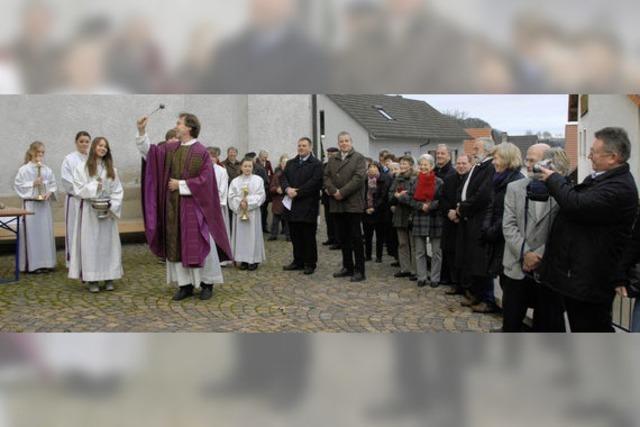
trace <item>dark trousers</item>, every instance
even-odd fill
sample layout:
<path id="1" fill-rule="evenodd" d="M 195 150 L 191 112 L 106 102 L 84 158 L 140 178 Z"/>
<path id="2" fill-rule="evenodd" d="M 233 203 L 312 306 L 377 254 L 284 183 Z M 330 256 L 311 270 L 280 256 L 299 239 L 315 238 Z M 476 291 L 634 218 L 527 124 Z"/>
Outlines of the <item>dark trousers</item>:
<path id="1" fill-rule="evenodd" d="M 317 223 L 289 222 L 289 232 L 293 247 L 294 264 L 298 266 L 312 267 L 315 268 L 317 264 L 318 255 L 316 237 L 317 227 Z"/>
<path id="2" fill-rule="evenodd" d="M 502 307 L 503 313 L 503 332 L 521 332 L 528 308 L 533 308 L 533 332 L 566 332 L 564 317 L 564 305 L 561 297 L 553 292 L 547 287 L 528 277 L 522 280 L 516 280 L 502 275 L 500 279 L 503 291 Z"/>
<path id="3" fill-rule="evenodd" d="M 449 265 L 450 264 L 449 260 L 454 258 L 450 258 L 445 251 L 442 251 L 441 271 L 440 276 L 440 283 L 450 284 L 454 282 L 453 281 L 450 271 L 451 269 Z"/>
<path id="4" fill-rule="evenodd" d="M 327 235 L 328 241 L 334 244 L 338 244 L 339 242 L 338 236 L 336 231 L 335 218 L 335 214 L 331 214 L 329 210 L 329 206 L 324 204 L 325 222 L 327 231 Z"/>
<path id="5" fill-rule="evenodd" d="M 269 230 L 268 225 L 268 207 L 269 203 L 267 200 L 260 208 L 261 212 L 262 226 L 263 232 L 267 232 Z"/>
<path id="6" fill-rule="evenodd" d="M 443 256 L 442 268 L 441 278 L 441 282 L 445 282 L 444 278 L 448 278 L 448 283 L 458 286 L 460 286 L 460 274 L 458 270 L 455 265 L 455 250 L 447 250 L 442 252 Z M 442 274 L 446 272 L 446 275 L 442 275 Z"/>
<path id="7" fill-rule="evenodd" d="M 363 226 L 365 239 L 365 249 L 366 259 L 371 259 L 372 255 L 373 237 L 375 231 L 376 245 L 376 258 L 381 259 L 383 255 L 383 249 L 386 237 L 388 233 L 386 223 L 382 222 L 374 223 L 370 223 L 364 222 Z"/>
<path id="8" fill-rule="evenodd" d="M 362 214 L 350 213 L 342 213 L 338 214 L 334 214 L 336 228 L 337 232 L 341 237 L 340 242 L 342 247 L 343 263 L 343 268 L 351 272 L 357 271 L 365 275 L 365 269 L 364 248 L 361 223 L 362 218 Z M 355 257 L 355 265 L 354 262 L 354 255 Z"/>
<path id="9" fill-rule="evenodd" d="M 492 277 L 478 276 L 472 276 L 471 281 L 471 286 L 470 290 L 474 297 L 480 301 L 491 305 L 495 304 L 494 285 L 494 280 Z"/>
<path id="10" fill-rule="evenodd" d="M 612 307 L 613 301 L 605 303 L 597 303 L 581 301 L 564 295 L 563 300 L 569 322 L 571 332 L 615 332 L 612 323 Z"/>
<path id="11" fill-rule="evenodd" d="M 395 228 L 393 227 L 391 222 L 386 222 L 386 228 L 387 232 L 385 240 L 387 248 L 387 254 L 392 257 L 398 259 L 398 236 Z"/>
<path id="12" fill-rule="evenodd" d="M 271 233 L 271 237 L 276 237 L 277 239 L 280 229 L 280 224 L 282 224 L 282 232 L 285 236 L 289 237 L 289 230 L 287 217 L 284 215 L 277 215 L 272 212 Z"/>

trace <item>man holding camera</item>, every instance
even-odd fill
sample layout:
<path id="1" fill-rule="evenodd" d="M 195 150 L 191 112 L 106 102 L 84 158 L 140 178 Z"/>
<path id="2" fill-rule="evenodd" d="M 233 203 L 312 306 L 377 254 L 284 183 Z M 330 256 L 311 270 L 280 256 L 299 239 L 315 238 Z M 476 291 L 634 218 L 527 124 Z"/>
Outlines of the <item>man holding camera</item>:
<path id="1" fill-rule="evenodd" d="M 571 186 L 561 175 L 542 167 L 541 174 L 551 195 L 561 207 L 552 227 L 543 262 L 540 268 L 541 279 L 563 298 L 572 332 L 613 332 L 612 319 L 612 304 L 615 296 L 616 278 L 615 270 L 630 236 L 638 205 L 638 193 L 628 162 L 631 152 L 631 145 L 626 131 L 621 128 L 609 127 L 596 131 L 589 158 L 592 162 L 593 172 L 581 185 Z"/>
<path id="2" fill-rule="evenodd" d="M 502 332 L 521 332 L 528 307 L 534 307 L 533 328 L 534 332 L 565 332 L 564 314 L 562 299 L 538 281 L 537 272 L 545 252 L 545 246 L 552 223 L 559 210 L 558 205 L 550 196 L 545 184 L 541 181 L 536 173 L 538 163 L 542 161 L 550 168 L 562 175 L 566 175 L 569 168 L 568 161 L 554 161 L 552 149 L 546 144 L 535 144 L 528 149 L 525 161 L 528 173 L 526 178 L 509 184 L 505 196 L 503 222 L 503 233 L 505 240 L 505 247 L 503 261 L 505 280 L 502 284 L 503 292 L 502 306 L 503 310 L 503 321 Z M 566 159 L 563 149 L 554 149 Z"/>

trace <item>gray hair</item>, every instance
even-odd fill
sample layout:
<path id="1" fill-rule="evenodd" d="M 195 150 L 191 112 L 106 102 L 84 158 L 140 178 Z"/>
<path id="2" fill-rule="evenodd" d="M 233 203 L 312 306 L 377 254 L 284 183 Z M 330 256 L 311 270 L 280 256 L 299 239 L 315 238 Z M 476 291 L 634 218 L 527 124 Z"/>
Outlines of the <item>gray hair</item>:
<path id="1" fill-rule="evenodd" d="M 481 138 L 477 138 L 477 141 L 481 142 L 484 150 L 487 153 L 492 153 L 495 145 L 495 143 L 492 138 L 484 137 L 479 137 Z"/>
<path id="2" fill-rule="evenodd" d="M 467 162 L 472 163 L 472 156 L 468 154 L 463 153 L 458 155 L 456 160 L 461 159 L 459 158 L 465 157 L 467 160 Z"/>
<path id="3" fill-rule="evenodd" d="M 264 155 L 267 155 L 268 157 L 269 153 L 265 150 L 260 150 L 258 156 L 260 157 Z"/>
<path id="4" fill-rule="evenodd" d="M 631 153 L 631 144 L 626 130 L 620 127 L 606 127 L 595 132 L 595 137 L 603 142 L 606 151 L 617 154 L 625 163 L 629 160 Z"/>
<path id="5" fill-rule="evenodd" d="M 419 164 L 422 160 L 424 160 L 428 161 L 431 165 L 433 167 L 435 166 L 435 162 L 433 156 L 430 154 L 424 154 L 420 156 L 417 163 Z"/>
<path id="6" fill-rule="evenodd" d="M 352 137 L 350 133 L 346 131 L 342 131 L 338 134 L 337 138 L 338 140 L 343 136 L 349 136 L 349 138 L 352 142 Z"/>
<path id="7" fill-rule="evenodd" d="M 441 143 L 436 146 L 436 150 L 440 149 L 441 148 L 447 149 L 446 150 L 448 154 L 450 151 L 448 146 L 446 145 L 448 144 Z"/>
<path id="8" fill-rule="evenodd" d="M 558 173 L 563 176 L 568 176 L 570 172 L 570 162 L 568 157 L 564 149 L 559 147 L 554 147 L 545 151 L 543 156 L 543 160 L 550 160 L 553 165 L 554 169 Z"/>

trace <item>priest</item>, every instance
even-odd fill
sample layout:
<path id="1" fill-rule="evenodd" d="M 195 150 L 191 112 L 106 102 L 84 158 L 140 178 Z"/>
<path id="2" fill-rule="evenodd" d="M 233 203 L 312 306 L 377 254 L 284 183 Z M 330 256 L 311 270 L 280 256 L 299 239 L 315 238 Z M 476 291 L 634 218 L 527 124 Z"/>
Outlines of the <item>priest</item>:
<path id="1" fill-rule="evenodd" d="M 192 296 L 195 289 L 200 289 L 200 300 L 206 300 L 212 297 L 214 283 L 223 283 L 221 262 L 232 259 L 229 241 L 222 216 L 216 180 L 207 149 L 197 140 L 201 127 L 199 120 L 194 114 L 182 113 L 177 120 L 176 131 L 179 142 L 171 142 L 161 145 L 151 144 L 146 132 L 149 117 L 143 117 L 137 121 L 138 135 L 136 142 L 138 149 L 147 162 L 143 190 L 143 201 L 145 208 L 145 231 L 149 247 L 155 255 L 166 259 L 167 283 L 179 285 L 173 299 L 179 301 Z"/>

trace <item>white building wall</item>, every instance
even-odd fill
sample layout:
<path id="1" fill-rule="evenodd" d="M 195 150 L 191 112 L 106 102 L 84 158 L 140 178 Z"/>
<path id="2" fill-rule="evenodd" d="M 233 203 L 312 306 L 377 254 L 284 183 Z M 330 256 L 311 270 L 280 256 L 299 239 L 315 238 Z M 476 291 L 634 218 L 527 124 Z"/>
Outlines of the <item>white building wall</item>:
<path id="1" fill-rule="evenodd" d="M 337 135 L 342 131 L 346 131 L 351 134 L 354 146 L 357 151 L 365 155 L 371 155 L 371 151 L 368 132 L 359 124 L 325 95 L 318 95 L 317 99 L 318 123 L 320 123 L 319 117 L 320 111 L 325 111 L 325 137 L 324 146 L 325 150 L 330 147 L 337 147 Z"/>
<path id="2" fill-rule="evenodd" d="M 312 130 L 312 108 L 310 95 L 248 95 L 247 121 L 248 125 L 248 151 L 259 152 L 262 148 L 269 152 L 272 163 L 277 163 L 278 158 L 284 154 L 291 156 L 297 155 L 297 139 L 305 136 L 313 139 Z"/>
<path id="3" fill-rule="evenodd" d="M 640 109 L 625 95 L 589 95 L 589 111 L 578 121 L 578 178 L 581 183 L 592 171 L 592 167 L 588 157 L 594 138 L 594 132 L 608 126 L 616 126 L 625 128 L 628 133 L 632 146 L 631 158 L 629 163 L 637 185 L 640 187 Z"/>
<path id="4" fill-rule="evenodd" d="M 174 127 L 179 113 L 185 111 L 197 114 L 203 124 L 199 139 L 206 145 L 218 145 L 224 149 L 231 144 L 238 146 L 241 152 L 246 152 L 248 147 L 247 128 L 246 95 L 168 96 L 117 95 L 109 96 L 75 96 L 36 95 L 32 96 L 0 96 L 0 115 L 3 119 L 0 128 L 0 137 L 3 142 L 3 154 L 0 158 L 0 197 L 13 195 L 12 185 L 16 173 L 23 161 L 24 154 L 32 141 L 39 140 L 45 143 L 47 151 L 45 160 L 59 178 L 61 164 L 65 156 L 74 150 L 74 136 L 78 130 L 88 130 L 92 136 L 105 136 L 110 142 L 115 162 L 125 185 L 137 185 L 139 181 L 140 158 L 135 145 L 136 119 L 154 110 L 162 102 L 167 107 L 153 115 L 148 126 L 148 133 L 153 142 L 162 141 L 167 130 Z"/>

